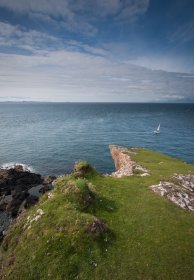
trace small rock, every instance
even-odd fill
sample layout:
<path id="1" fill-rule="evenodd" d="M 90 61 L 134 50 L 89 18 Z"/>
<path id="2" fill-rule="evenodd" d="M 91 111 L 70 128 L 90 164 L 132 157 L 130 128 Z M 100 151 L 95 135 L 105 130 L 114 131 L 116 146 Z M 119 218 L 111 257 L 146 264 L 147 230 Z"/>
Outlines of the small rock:
<path id="1" fill-rule="evenodd" d="M 56 180 L 56 176 L 46 176 L 45 178 L 44 176 L 43 183 L 45 185 L 51 185 L 54 180 Z"/>
<path id="2" fill-rule="evenodd" d="M 42 185 L 44 186 L 40 188 L 39 193 L 43 194 L 49 191 L 53 188 L 52 185 Z"/>
<path id="3" fill-rule="evenodd" d="M 92 234 L 99 233 L 105 233 L 107 231 L 107 227 L 105 225 L 101 220 L 97 219 L 96 219 L 87 227 L 87 231 L 90 233 L 94 233 Z"/>

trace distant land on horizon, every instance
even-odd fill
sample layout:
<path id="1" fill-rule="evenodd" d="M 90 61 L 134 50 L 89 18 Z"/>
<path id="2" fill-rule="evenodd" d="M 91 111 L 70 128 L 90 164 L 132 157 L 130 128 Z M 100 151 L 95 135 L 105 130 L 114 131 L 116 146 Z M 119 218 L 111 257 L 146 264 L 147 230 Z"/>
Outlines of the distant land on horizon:
<path id="1" fill-rule="evenodd" d="M 18 101 L 10 101 L 4 100 L 6 101 L 0 101 L 0 103 L 7 103 L 24 104 L 29 103 L 27 104 L 36 103 L 48 103 L 65 104 L 69 104 L 67 103 L 74 104 L 110 104 L 194 104 L 194 100 L 188 101 L 166 101 L 156 102 L 152 101 L 144 102 L 138 101 L 140 102 L 125 102 L 109 101 L 105 102 L 101 101 L 102 102 L 92 101 L 83 101 L 85 102 L 77 101 L 22 101 L 24 100 Z"/>

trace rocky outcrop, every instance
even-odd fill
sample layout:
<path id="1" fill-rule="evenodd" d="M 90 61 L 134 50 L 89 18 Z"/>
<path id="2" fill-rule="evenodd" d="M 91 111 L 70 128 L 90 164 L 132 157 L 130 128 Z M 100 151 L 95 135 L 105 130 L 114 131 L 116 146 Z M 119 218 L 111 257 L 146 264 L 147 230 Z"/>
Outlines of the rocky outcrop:
<path id="1" fill-rule="evenodd" d="M 41 193 L 44 193 L 52 188 L 52 182 L 57 178 L 53 176 L 43 177 L 39 174 L 33 173 L 26 169 L 21 165 L 16 165 L 10 168 L 0 168 L 0 236 L 4 235 L 4 234 L 8 227 L 11 222 L 25 209 L 37 203 L 39 197 Z"/>
<path id="2" fill-rule="evenodd" d="M 194 175 L 175 174 L 172 178 L 171 177 L 172 182 L 161 181 L 158 185 L 154 185 L 150 187 L 154 192 L 160 195 L 165 197 L 180 207 L 187 210 L 194 211 Z"/>
<path id="3" fill-rule="evenodd" d="M 116 172 L 113 172 L 112 175 L 114 177 L 121 178 L 119 177 L 126 176 L 130 176 L 135 174 L 137 175 L 144 176 L 149 175 L 148 170 L 145 168 L 139 165 L 134 161 L 131 159 L 131 155 L 132 155 L 136 154 L 135 149 L 130 149 L 130 150 L 127 148 L 114 145 L 109 145 L 110 151 L 115 164 Z"/>
<path id="4" fill-rule="evenodd" d="M 22 165 L 17 165 L 13 168 L 7 169 L 0 169 L 0 196 L 6 195 L 10 195 L 17 192 L 26 191 L 31 188 L 32 184 L 33 185 L 41 184 L 43 181 L 40 174 L 32 173 L 26 170 L 24 170 Z"/>
<path id="5" fill-rule="evenodd" d="M 23 206 L 27 207 L 34 203 L 31 202 L 36 200 L 34 198 L 29 192 L 29 191 L 33 186 L 41 184 L 44 181 L 40 174 L 32 173 L 29 171 L 24 169 L 22 165 L 17 165 L 9 169 L 0 169 L 0 210 L 5 212 L 14 219 L 22 209 L 22 205 Z"/>

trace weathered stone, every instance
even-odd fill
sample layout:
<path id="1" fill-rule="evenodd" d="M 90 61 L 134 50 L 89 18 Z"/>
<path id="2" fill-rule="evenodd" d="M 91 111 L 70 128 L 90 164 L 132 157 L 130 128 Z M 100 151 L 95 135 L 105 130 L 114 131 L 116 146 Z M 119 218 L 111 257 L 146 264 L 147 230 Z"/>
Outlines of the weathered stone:
<path id="1" fill-rule="evenodd" d="M 194 194 L 183 185 L 185 185 L 185 181 L 182 181 L 182 184 L 177 184 L 170 182 L 165 182 L 161 181 L 158 185 L 154 185 L 149 188 L 153 189 L 151 190 L 158 194 L 165 197 L 171 201 L 176 204 L 180 207 L 187 210 L 194 211 Z M 185 175 L 180 175 L 182 179 L 183 179 Z M 176 177 L 172 177 L 177 179 L 177 175 L 179 177 L 176 173 Z"/>
<path id="2" fill-rule="evenodd" d="M 119 178 L 123 176 L 130 176 L 138 173 L 139 176 L 145 176 L 149 175 L 148 170 L 145 168 L 139 165 L 134 161 L 131 159 L 130 154 L 135 154 L 135 151 L 133 152 L 128 149 L 127 148 L 114 145 L 109 145 L 110 151 L 115 164 L 116 172 L 113 172 L 112 175 L 113 177 L 117 177 Z"/>
<path id="3" fill-rule="evenodd" d="M 187 175 L 179 174 L 175 174 L 172 178 L 176 180 L 177 180 L 178 184 L 180 185 L 184 188 L 192 192 L 194 192 L 194 175 L 189 174 Z"/>

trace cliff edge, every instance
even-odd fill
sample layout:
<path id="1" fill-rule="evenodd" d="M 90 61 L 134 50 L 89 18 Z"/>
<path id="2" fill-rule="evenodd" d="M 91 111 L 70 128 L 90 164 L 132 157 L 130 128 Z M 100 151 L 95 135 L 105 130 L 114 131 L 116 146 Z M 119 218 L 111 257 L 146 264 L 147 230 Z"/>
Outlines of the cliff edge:
<path id="1" fill-rule="evenodd" d="M 1 245 L 0 254 L 0 280 L 32 280 L 36 279 L 45 280 L 51 279 L 66 280 L 96 280 L 100 279 L 107 280 L 139 279 L 184 280 L 193 279 L 194 271 L 193 261 L 194 251 L 194 214 L 192 210 L 194 166 L 181 161 L 153 151 L 141 148 L 131 149 L 111 145 L 110 149 L 115 162 L 116 170 L 111 176 L 100 175 L 88 162 L 78 162 L 71 174 L 58 178 L 54 182 L 54 189 L 43 194 L 35 205 L 25 210 L 16 218 L 15 222 L 9 229 Z M 150 176 L 140 176 L 146 172 Z"/>

